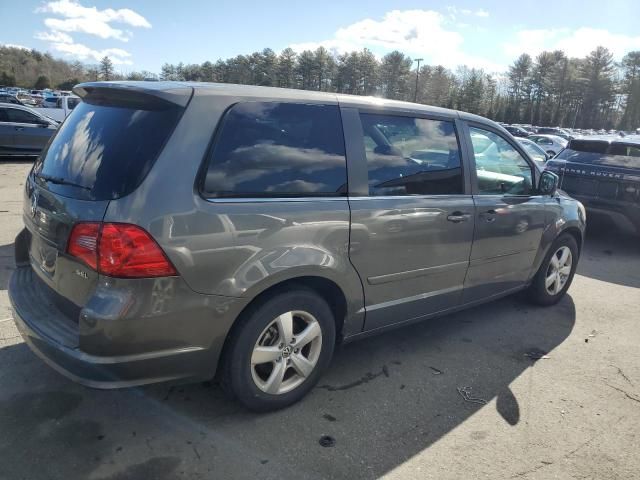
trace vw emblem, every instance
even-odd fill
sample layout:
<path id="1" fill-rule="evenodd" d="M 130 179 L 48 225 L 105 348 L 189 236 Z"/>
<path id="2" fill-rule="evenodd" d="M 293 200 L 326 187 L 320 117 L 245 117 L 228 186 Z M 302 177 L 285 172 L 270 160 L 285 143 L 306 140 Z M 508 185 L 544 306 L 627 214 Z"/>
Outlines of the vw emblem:
<path id="1" fill-rule="evenodd" d="M 37 209 L 38 196 L 38 192 L 35 188 L 34 190 L 31 197 L 30 206 L 30 212 L 32 217 L 35 217 Z"/>

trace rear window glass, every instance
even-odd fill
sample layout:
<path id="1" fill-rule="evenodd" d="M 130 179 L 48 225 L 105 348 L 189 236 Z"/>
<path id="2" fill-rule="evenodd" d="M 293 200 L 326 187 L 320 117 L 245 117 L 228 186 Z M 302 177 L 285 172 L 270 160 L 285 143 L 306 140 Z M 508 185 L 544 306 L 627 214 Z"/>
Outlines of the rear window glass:
<path id="1" fill-rule="evenodd" d="M 296 197 L 345 195 L 347 190 L 347 179 L 345 153 L 340 114 L 337 106 L 268 102 L 248 102 L 236 104 L 227 112 L 216 140 L 204 182 L 204 194 L 215 197 Z"/>
<path id="2" fill-rule="evenodd" d="M 43 153 L 35 169 L 36 176 L 53 178 L 44 182 L 49 190 L 65 196 L 98 200 L 108 200 L 118 198 L 132 192 L 142 181 L 150 169 L 176 124 L 182 109 L 167 103 L 148 105 L 143 108 L 142 104 L 115 106 L 101 102 L 94 104 L 84 101 L 79 103 L 60 128 L 48 147 Z"/>
<path id="3" fill-rule="evenodd" d="M 621 143 L 610 143 L 605 141 L 585 140 L 573 140 L 556 158 L 576 163 L 617 166 L 629 168 L 640 168 L 640 146 Z"/>

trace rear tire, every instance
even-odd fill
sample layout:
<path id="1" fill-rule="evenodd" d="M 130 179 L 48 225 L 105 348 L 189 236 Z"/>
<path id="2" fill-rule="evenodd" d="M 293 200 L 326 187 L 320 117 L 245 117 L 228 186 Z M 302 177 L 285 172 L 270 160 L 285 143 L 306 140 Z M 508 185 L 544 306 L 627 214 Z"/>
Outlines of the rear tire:
<path id="1" fill-rule="evenodd" d="M 529 300 L 538 305 L 547 306 L 555 304 L 560 301 L 566 293 L 572 282 L 577 266 L 579 255 L 578 247 L 575 238 L 569 234 L 561 234 L 554 242 L 550 248 L 532 282 L 527 292 Z"/>
<path id="2" fill-rule="evenodd" d="M 330 362 L 333 354 L 336 336 L 334 315 L 326 301 L 312 290 L 301 288 L 291 291 L 277 293 L 260 300 L 243 314 L 230 336 L 223 360 L 221 380 L 222 387 L 250 410 L 264 412 L 283 408 L 297 402 L 313 388 Z"/>

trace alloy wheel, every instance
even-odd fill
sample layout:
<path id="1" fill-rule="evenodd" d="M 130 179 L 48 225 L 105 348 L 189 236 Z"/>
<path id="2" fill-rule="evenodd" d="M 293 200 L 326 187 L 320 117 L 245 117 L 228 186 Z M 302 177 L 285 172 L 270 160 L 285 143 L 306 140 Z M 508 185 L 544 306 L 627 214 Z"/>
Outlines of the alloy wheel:
<path id="1" fill-rule="evenodd" d="M 561 292 L 570 277 L 572 265 L 572 254 L 570 249 L 566 246 L 562 246 L 551 257 L 547 270 L 545 278 L 545 288 L 550 295 L 556 295 Z"/>
<path id="2" fill-rule="evenodd" d="M 320 325 L 316 318 L 308 312 L 300 311 L 289 311 L 278 316 L 260 334 L 252 352 L 250 365 L 252 377 L 255 384 L 263 392 L 274 395 L 279 395 L 292 391 L 306 380 L 314 370 L 320 356 L 322 345 L 322 333 Z"/>

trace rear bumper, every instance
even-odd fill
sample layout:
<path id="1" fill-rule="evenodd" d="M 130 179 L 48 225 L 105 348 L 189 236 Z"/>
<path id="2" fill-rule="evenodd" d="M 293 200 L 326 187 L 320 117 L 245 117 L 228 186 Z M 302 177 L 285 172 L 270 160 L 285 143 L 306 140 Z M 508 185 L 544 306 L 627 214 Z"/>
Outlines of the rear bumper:
<path id="1" fill-rule="evenodd" d="M 34 352 L 55 370 L 73 380 L 90 387 L 107 389 L 133 386 L 166 381 L 196 381 L 210 378 L 215 374 L 218 358 L 235 313 L 233 309 L 226 309 L 223 316 L 209 307 L 217 302 L 210 297 L 193 293 L 194 298 L 184 299 L 186 308 L 182 311 L 165 312 L 159 316 L 140 314 L 136 317 L 125 314 L 119 317 L 99 318 L 96 311 L 86 307 L 82 311 L 78 323 L 68 318 L 49 301 L 43 290 L 42 282 L 29 266 L 17 268 L 10 279 L 9 292 L 15 322 L 24 340 Z M 174 324 L 175 329 L 166 329 L 167 322 Z M 100 351 L 99 354 L 88 352 L 87 348 Z M 108 303 L 102 295 L 101 303 Z M 201 317 L 209 315 L 206 322 Z M 186 341 L 198 337 L 198 341 Z"/>
<path id="2" fill-rule="evenodd" d="M 585 207 L 589 216 L 609 218 L 617 227 L 623 230 L 634 232 L 640 234 L 640 207 L 637 203 L 607 200 L 574 194 L 569 194 L 574 198 L 580 201 Z"/>

